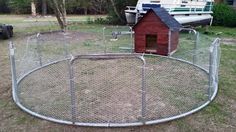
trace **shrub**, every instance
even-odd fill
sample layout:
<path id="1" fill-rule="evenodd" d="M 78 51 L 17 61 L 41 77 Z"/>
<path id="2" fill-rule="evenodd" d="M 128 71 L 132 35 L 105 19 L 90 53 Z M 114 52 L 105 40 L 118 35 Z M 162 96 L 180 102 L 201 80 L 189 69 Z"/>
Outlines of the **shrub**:
<path id="1" fill-rule="evenodd" d="M 0 0 L 0 13 L 10 13 L 10 9 L 7 4 L 8 4 L 8 1 L 10 0 Z"/>
<path id="2" fill-rule="evenodd" d="M 87 24 L 108 24 L 109 22 L 107 19 L 99 17 L 100 18 L 91 19 L 93 18 L 88 17 L 86 21 Z"/>
<path id="3" fill-rule="evenodd" d="M 91 17 L 87 17 L 87 21 L 86 19 L 87 24 L 93 24 L 94 22 L 93 18 L 92 20 Z"/>
<path id="4" fill-rule="evenodd" d="M 30 12 L 31 10 L 31 1 L 29 0 L 8 0 L 8 5 L 11 10 L 12 13 L 21 14 L 23 13 L 24 14 L 32 13 Z"/>
<path id="5" fill-rule="evenodd" d="M 215 4 L 213 10 L 213 15 L 214 19 L 213 21 L 213 25 L 223 26 L 232 27 L 236 27 L 236 11 L 231 7 L 225 4 Z"/>
<path id="6" fill-rule="evenodd" d="M 137 0 L 113 0 L 115 1 L 115 5 L 116 9 L 119 14 L 121 18 L 118 17 L 113 6 L 109 6 L 108 9 L 108 15 L 107 19 L 109 24 L 111 24 L 117 25 L 123 24 L 121 25 L 126 24 L 125 12 L 124 11 L 128 5 L 131 6 L 135 6 L 137 2 Z M 110 3 L 109 3 L 110 5 L 112 4 Z"/>
<path id="7" fill-rule="evenodd" d="M 98 18 L 96 18 L 94 22 L 96 24 L 107 24 L 108 22 L 108 20 L 100 17 Z"/>

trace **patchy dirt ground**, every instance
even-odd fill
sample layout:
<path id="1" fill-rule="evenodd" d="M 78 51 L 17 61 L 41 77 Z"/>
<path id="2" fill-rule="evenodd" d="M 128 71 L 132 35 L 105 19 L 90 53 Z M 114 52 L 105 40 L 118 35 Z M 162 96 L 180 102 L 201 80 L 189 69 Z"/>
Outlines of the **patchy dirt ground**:
<path id="1" fill-rule="evenodd" d="M 42 120 L 29 115 L 21 110 L 16 106 L 12 100 L 11 93 L 11 77 L 9 60 L 8 53 L 8 48 L 7 41 L 0 40 L 0 131 L 7 132 L 21 131 L 32 132 L 46 131 L 47 132 L 61 132 L 65 131 L 78 132 L 76 131 L 85 132 L 108 132 L 112 131 L 117 132 L 150 132 L 163 131 L 167 132 L 184 131 L 188 132 L 191 131 L 228 131 L 232 132 L 236 130 L 236 119 L 235 121 L 236 114 L 236 110 L 235 106 L 236 100 L 235 96 L 231 95 L 235 90 L 231 92 L 225 92 L 231 87 L 232 89 L 235 85 L 231 82 L 235 81 L 235 74 L 232 74 L 234 71 L 230 65 L 235 63 L 233 56 L 227 57 L 228 52 L 235 55 L 235 51 L 233 52 L 230 47 L 225 46 L 222 54 L 222 58 L 227 60 L 226 62 L 222 62 L 223 66 L 221 67 L 220 76 L 220 90 L 218 95 L 215 101 L 209 106 L 200 112 L 179 120 L 161 124 L 155 125 L 138 127 L 118 128 L 104 128 L 82 127 L 63 125 Z M 22 36 L 18 37 L 14 37 L 14 41 L 20 40 Z M 226 81 L 223 79 L 229 77 Z M 223 85 L 227 83 L 229 85 Z M 230 80 L 229 83 L 227 80 Z"/>
<path id="2" fill-rule="evenodd" d="M 236 46 L 236 39 L 234 38 L 224 38 L 221 40 L 223 44 L 229 45 L 233 45 Z"/>
<path id="3" fill-rule="evenodd" d="M 75 96 L 76 122 L 94 123 L 132 123 L 140 121 L 142 104 L 142 67 L 143 63 L 141 59 L 128 57 L 112 59 L 107 56 L 103 59 L 95 59 L 94 56 L 89 59 L 76 59 L 73 64 L 73 71 L 75 91 Z M 146 72 L 144 80 L 146 83 L 146 107 L 145 120 L 154 120 L 169 117 L 180 113 L 184 113 L 203 104 L 207 101 L 208 77 L 206 73 L 199 69 L 188 64 L 181 62 L 159 57 L 145 57 L 146 61 Z M 20 82 L 18 95 L 22 104 L 31 110 L 40 114 L 58 119 L 71 121 L 71 101 L 69 83 L 70 85 L 68 66 L 67 61 L 63 61 L 49 66 L 34 72 Z"/>

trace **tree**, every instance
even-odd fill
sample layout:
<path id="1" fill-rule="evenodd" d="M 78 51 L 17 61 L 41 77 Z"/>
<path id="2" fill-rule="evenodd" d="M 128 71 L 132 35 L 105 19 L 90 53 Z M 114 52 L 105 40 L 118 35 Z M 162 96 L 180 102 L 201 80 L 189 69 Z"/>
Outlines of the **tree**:
<path id="1" fill-rule="evenodd" d="M 69 0 L 71 1 L 67 3 L 67 5 L 69 12 L 73 12 L 79 9 L 81 10 L 82 9 L 84 15 L 87 15 L 89 10 L 91 7 L 91 1 L 93 0 Z"/>
<path id="2" fill-rule="evenodd" d="M 10 0 L 0 0 L 0 13 L 9 13 L 10 11 L 10 9 L 7 4 L 9 1 Z"/>
<path id="3" fill-rule="evenodd" d="M 26 14 L 30 13 L 30 9 L 31 5 L 30 7 L 31 3 L 31 0 L 8 0 L 8 3 L 7 4 L 11 10 L 11 12 L 18 14 L 23 14 L 28 13 Z"/>
<path id="4" fill-rule="evenodd" d="M 138 0 L 109 0 L 110 4 L 112 5 L 108 11 L 109 11 L 109 20 L 111 24 L 126 24 L 125 18 L 125 14 L 124 11 L 126 8 L 126 6 L 131 5 L 136 5 L 137 1 Z"/>
<path id="5" fill-rule="evenodd" d="M 42 16 L 43 16 L 47 15 L 47 0 L 42 0 Z"/>
<path id="6" fill-rule="evenodd" d="M 31 12 L 32 16 L 36 16 L 37 14 L 36 9 L 36 5 L 34 0 L 32 0 L 31 3 Z"/>
<path id="7" fill-rule="evenodd" d="M 107 2 L 108 4 L 108 0 L 91 0 L 91 7 L 90 5 L 91 9 L 93 9 L 96 13 L 100 14 L 104 14 L 106 11 L 107 6 L 108 8 L 107 4 L 108 6 Z"/>
<path id="8" fill-rule="evenodd" d="M 236 11 L 231 7 L 225 4 L 215 4 L 213 10 L 213 25 L 225 26 L 232 27 L 236 27 Z"/>
<path id="9" fill-rule="evenodd" d="M 115 14 L 119 19 L 123 24 L 125 20 L 122 18 L 117 8 L 116 4 L 114 0 L 110 0 L 111 3 Z"/>
<path id="10" fill-rule="evenodd" d="M 82 0 L 81 2 L 80 0 L 80 5 L 84 10 L 84 14 L 87 15 L 88 13 L 88 9 L 89 9 L 91 5 L 91 1 L 90 3 L 91 0 Z"/>
<path id="11" fill-rule="evenodd" d="M 52 7 L 58 22 L 60 27 L 63 31 L 65 31 L 67 26 L 66 17 L 66 13 L 65 0 L 51 0 L 50 3 L 51 3 L 51 7 Z"/>

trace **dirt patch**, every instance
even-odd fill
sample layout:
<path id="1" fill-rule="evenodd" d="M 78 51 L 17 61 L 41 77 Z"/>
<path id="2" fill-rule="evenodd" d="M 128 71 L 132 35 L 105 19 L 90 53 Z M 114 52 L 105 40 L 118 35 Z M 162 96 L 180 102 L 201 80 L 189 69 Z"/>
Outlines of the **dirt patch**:
<path id="1" fill-rule="evenodd" d="M 41 38 L 41 39 L 45 41 L 54 40 L 61 40 L 67 42 L 74 42 L 78 41 L 76 42 L 84 41 L 89 39 L 93 40 L 97 38 L 98 36 L 97 34 L 80 32 L 72 31 L 68 31 L 65 33 L 58 31 L 54 31 L 56 32 L 48 32 L 42 33 Z"/>
<path id="2" fill-rule="evenodd" d="M 236 46 L 236 39 L 232 38 L 223 38 L 222 40 L 222 44 L 228 45 L 232 45 Z"/>
<path id="3" fill-rule="evenodd" d="M 230 108 L 225 105 L 221 107 L 227 107 L 229 111 L 234 114 L 226 116 L 227 120 L 231 120 L 230 122 L 226 122 L 222 125 L 217 124 L 214 118 L 219 115 L 214 114 L 206 116 L 203 111 L 210 109 L 208 107 L 202 111 L 188 117 L 179 120 L 161 124 L 138 127 L 118 128 L 104 128 L 82 127 L 65 125 L 54 123 L 36 118 L 20 110 L 15 104 L 12 100 L 11 91 L 11 79 L 10 66 L 8 54 L 8 41 L 4 41 L 0 40 L 0 100 L 0 131 L 6 132 L 11 131 L 27 131 L 38 132 L 42 131 L 49 132 L 56 132 L 54 131 L 62 132 L 66 131 L 71 132 L 81 131 L 82 132 L 111 132 L 154 132 L 159 131 L 168 132 L 172 132 L 181 131 L 179 132 L 188 131 L 235 131 L 235 117 L 235 101 L 231 101 Z M 20 36 L 24 38 L 19 38 L 15 37 L 13 38 L 16 45 L 19 46 L 23 45 L 25 43 L 21 40 L 24 40 L 26 36 Z M 219 93 L 217 98 L 226 98 L 223 92 Z M 214 102 L 220 102 L 226 105 L 227 100 L 220 101 L 216 100 Z M 84 91 L 85 93 L 89 93 L 91 91 Z M 224 87 L 224 84 L 221 83 L 221 87 Z M 22 42 L 23 43 L 17 43 Z"/>
<path id="4" fill-rule="evenodd" d="M 207 99 L 207 90 L 208 78 L 206 74 L 201 70 L 188 64 L 177 61 L 156 57 L 154 58 L 146 57 L 147 64 L 145 68 L 146 71 L 144 80 L 142 74 L 142 67 L 143 63 L 139 58 L 132 59 L 127 56 L 127 58 L 117 59 L 78 59 L 73 62 L 73 85 L 75 89 L 73 93 L 76 98 L 71 106 L 71 96 L 68 66 L 67 62 L 65 61 L 48 66 L 33 73 L 28 76 L 20 83 L 18 92 L 21 103 L 31 110 L 46 116 L 58 119 L 67 120 L 71 121 L 71 110 L 73 105 L 76 110 L 76 117 L 74 117 L 76 121 L 86 123 L 130 123 L 145 120 L 154 120 L 174 116 L 180 113 L 184 113 L 204 103 Z M 144 99 L 142 92 L 145 88 L 145 97 Z M 145 100 L 145 106 L 141 103 Z M 142 86 L 145 81 L 145 87 Z"/>

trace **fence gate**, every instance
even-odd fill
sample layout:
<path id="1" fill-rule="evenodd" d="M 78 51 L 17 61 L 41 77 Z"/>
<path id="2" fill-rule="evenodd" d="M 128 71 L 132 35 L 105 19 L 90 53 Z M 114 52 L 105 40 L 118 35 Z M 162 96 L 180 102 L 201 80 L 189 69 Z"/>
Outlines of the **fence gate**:
<path id="1" fill-rule="evenodd" d="M 137 56 L 131 55 L 113 55 L 90 55 L 85 56 L 79 56 L 72 62 L 73 80 L 73 85 L 75 93 L 74 103 L 74 117 L 75 121 L 82 122 L 91 123 L 95 122 L 106 123 L 124 123 L 135 122 L 142 118 L 142 113 L 142 69 L 144 62 Z"/>

